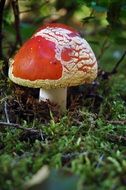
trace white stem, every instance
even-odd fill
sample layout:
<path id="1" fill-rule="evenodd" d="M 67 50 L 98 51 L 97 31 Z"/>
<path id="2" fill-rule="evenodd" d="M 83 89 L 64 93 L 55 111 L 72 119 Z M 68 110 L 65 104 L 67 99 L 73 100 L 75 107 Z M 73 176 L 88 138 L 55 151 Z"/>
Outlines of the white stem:
<path id="1" fill-rule="evenodd" d="M 41 100 L 43 101 L 47 101 L 47 99 L 51 101 L 49 102 L 53 102 L 59 105 L 62 112 L 66 110 L 66 106 L 67 92 L 67 88 L 63 88 L 51 89 L 42 89 L 41 87 L 39 95 L 39 99 L 41 102 Z"/>

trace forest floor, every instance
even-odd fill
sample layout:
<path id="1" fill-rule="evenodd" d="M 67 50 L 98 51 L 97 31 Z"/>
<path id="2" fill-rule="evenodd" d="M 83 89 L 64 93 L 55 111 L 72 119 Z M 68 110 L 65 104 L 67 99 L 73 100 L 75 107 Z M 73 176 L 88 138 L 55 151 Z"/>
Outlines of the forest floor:
<path id="1" fill-rule="evenodd" d="M 85 189 L 91 189 L 103 190 L 101 189 L 121 190 L 125 189 L 126 185 L 126 77 L 122 70 L 114 74 L 110 74 L 101 72 L 95 82 L 89 85 L 82 85 L 78 87 L 73 87 L 68 89 L 68 110 L 65 114 L 61 115 L 58 110 L 58 107 L 49 103 L 39 102 L 38 99 L 38 89 L 35 90 L 18 86 L 11 82 L 2 75 L 1 74 L 0 89 L 0 171 L 0 190 L 17 190 L 24 189 L 24 186 L 39 169 L 46 165 L 48 166 L 51 173 L 49 177 L 48 183 L 51 183 L 51 187 L 45 188 L 51 190 L 60 188 L 64 190 Z M 55 172 L 55 178 L 53 181 L 52 177 Z"/>

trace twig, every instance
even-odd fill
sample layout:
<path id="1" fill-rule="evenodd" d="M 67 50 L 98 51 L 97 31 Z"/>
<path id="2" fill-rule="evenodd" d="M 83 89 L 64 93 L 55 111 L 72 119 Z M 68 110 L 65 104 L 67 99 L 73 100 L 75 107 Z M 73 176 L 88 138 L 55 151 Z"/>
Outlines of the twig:
<path id="1" fill-rule="evenodd" d="M 73 152 L 75 153 L 71 153 L 63 154 L 62 157 L 63 160 L 71 159 L 76 157 L 88 155 L 88 152 Z"/>
<path id="2" fill-rule="evenodd" d="M 107 120 L 107 123 L 110 124 L 121 125 L 125 125 L 126 124 L 126 120 L 110 120 L 112 121 Z"/>
<path id="3" fill-rule="evenodd" d="M 10 123 L 9 117 L 7 109 L 7 105 L 6 100 L 4 104 L 4 108 L 6 119 L 7 123 Z"/>
<path id="4" fill-rule="evenodd" d="M 15 20 L 15 25 L 14 23 L 16 34 L 16 40 L 13 45 L 11 43 L 11 48 L 9 48 L 8 53 L 8 57 L 11 57 L 15 51 L 18 44 L 21 45 L 22 45 L 22 40 L 20 32 L 20 19 L 19 15 L 20 15 L 18 3 L 18 0 L 11 0 L 11 3 L 14 14 Z"/>
<path id="5" fill-rule="evenodd" d="M 100 60 L 103 55 L 107 49 L 108 49 L 110 44 L 109 45 L 108 40 L 107 37 L 104 41 L 100 51 L 99 57 L 98 55 L 97 60 Z"/>
<path id="6" fill-rule="evenodd" d="M 110 74 L 114 74 L 117 73 L 117 70 L 121 62 L 122 62 L 126 55 L 126 49 L 123 54 L 122 55 L 122 56 L 117 62 L 115 66 L 111 72 Z"/>
<path id="7" fill-rule="evenodd" d="M 86 24 L 89 19 L 91 19 L 95 18 L 94 15 L 94 11 L 95 13 L 94 9 L 92 9 L 89 16 L 84 18 L 83 21 L 83 26 Z"/>
<path id="8" fill-rule="evenodd" d="M 98 76 L 101 76 L 103 80 L 104 79 L 108 79 L 109 77 L 110 76 L 118 72 L 117 71 L 117 70 L 121 62 L 122 62 L 126 55 L 126 50 L 125 50 L 121 57 L 117 62 L 115 66 L 112 70 L 111 72 L 106 72 L 100 69 L 98 73 Z"/>
<path id="9" fill-rule="evenodd" d="M 1 0 L 0 3 L 0 59 L 3 59 L 4 58 L 3 54 L 2 41 L 3 37 L 2 32 L 3 18 L 3 14 L 5 2 L 7 0 Z"/>
<path id="10" fill-rule="evenodd" d="M 31 133 L 38 134 L 41 132 L 38 130 L 37 130 L 30 128 L 25 128 L 18 124 L 13 123 L 9 123 L 0 121 L 0 125 L 4 127 L 10 127 L 20 129 Z"/>
<path id="11" fill-rule="evenodd" d="M 107 140 L 111 141 L 109 142 L 117 143 L 121 143 L 122 145 L 126 145 L 126 136 L 115 135 L 113 134 L 109 134 L 106 136 Z"/>
<path id="12" fill-rule="evenodd" d="M 96 165 L 96 168 L 99 168 L 100 167 L 102 162 L 104 158 L 104 154 L 100 155 L 100 156 Z"/>
<path id="13" fill-rule="evenodd" d="M 16 44 L 17 44 L 21 45 L 22 43 L 22 41 L 20 31 L 20 22 L 19 13 L 20 15 L 19 9 L 18 0 L 11 0 L 11 4 L 13 9 L 15 19 L 15 23 L 16 37 Z"/>
<path id="14" fill-rule="evenodd" d="M 25 10 L 18 12 L 21 14 L 29 12 L 30 12 L 34 11 L 31 9 L 27 9 L 29 10 Z"/>

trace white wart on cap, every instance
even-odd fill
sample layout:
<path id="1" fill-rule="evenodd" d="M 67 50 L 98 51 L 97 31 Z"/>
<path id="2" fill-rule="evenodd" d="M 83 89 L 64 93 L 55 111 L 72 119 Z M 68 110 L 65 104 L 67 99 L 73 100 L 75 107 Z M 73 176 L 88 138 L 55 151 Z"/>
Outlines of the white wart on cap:
<path id="1" fill-rule="evenodd" d="M 97 62 L 94 54 L 91 48 L 87 42 L 82 38 L 80 36 L 77 31 L 72 28 L 62 24 L 49 24 L 40 28 L 21 48 L 15 56 L 13 60 L 11 60 L 9 71 L 9 76 L 12 81 L 20 85 L 36 88 L 40 88 L 40 99 L 45 101 L 47 99 L 54 102 L 59 104 L 63 111 L 66 107 L 66 88 L 70 86 L 74 86 L 79 85 L 85 83 L 90 83 L 96 78 L 97 74 Z"/>

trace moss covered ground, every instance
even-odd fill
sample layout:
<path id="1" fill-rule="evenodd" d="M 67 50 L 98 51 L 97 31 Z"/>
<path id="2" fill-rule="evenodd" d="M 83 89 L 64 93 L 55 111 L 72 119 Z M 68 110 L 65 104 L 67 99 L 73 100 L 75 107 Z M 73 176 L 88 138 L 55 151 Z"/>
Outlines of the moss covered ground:
<path id="1" fill-rule="evenodd" d="M 24 189 L 24 184 L 43 166 L 48 165 L 50 170 L 55 170 L 55 172 L 64 171 L 74 177 L 79 179 L 71 181 L 69 188 L 66 185 L 65 189 L 79 189 L 99 189 L 124 190 L 126 187 L 126 108 L 126 79 L 123 62 L 117 73 L 111 74 L 101 72 L 95 82 L 89 85 L 84 85 L 74 88 L 70 88 L 68 91 L 68 111 L 61 116 L 56 105 L 46 104 L 38 102 L 37 98 L 38 94 L 38 90 L 29 89 L 12 84 L 8 79 L 1 75 L 0 88 L 1 97 L 0 98 L 0 190 L 17 190 Z M 77 187 L 72 188 L 72 184 L 76 182 Z M 53 184 L 50 188 L 47 189 L 53 190 Z M 56 186 L 58 189 L 59 179 Z M 6 124 L 10 121 L 10 125 Z"/>

